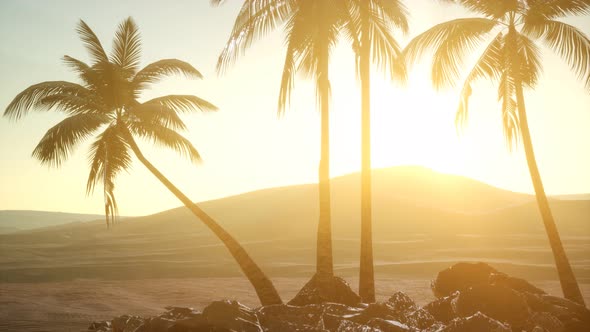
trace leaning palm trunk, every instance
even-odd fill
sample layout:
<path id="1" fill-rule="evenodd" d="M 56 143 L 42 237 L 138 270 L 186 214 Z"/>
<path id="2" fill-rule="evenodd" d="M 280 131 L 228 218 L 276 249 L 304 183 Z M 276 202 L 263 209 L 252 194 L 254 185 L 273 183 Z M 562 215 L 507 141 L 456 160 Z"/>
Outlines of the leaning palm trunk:
<path id="1" fill-rule="evenodd" d="M 143 165 L 155 176 L 196 216 L 203 221 L 208 228 L 222 241 L 236 261 L 245 275 L 253 286 L 262 305 L 282 304 L 282 301 L 273 284 L 248 254 L 244 248 L 225 230 L 212 218 L 202 210 L 176 187 L 146 159 L 131 136 L 127 137 L 130 147 Z"/>
<path id="2" fill-rule="evenodd" d="M 328 77 L 328 62 L 326 56 L 319 61 L 318 94 L 320 104 L 321 122 L 321 154 L 319 166 L 319 218 L 317 238 L 317 273 L 321 276 L 333 276 L 333 262 L 332 247 L 331 224 L 331 204 L 330 181 L 330 142 L 329 137 L 330 133 L 329 128 L 329 99 L 330 89 Z"/>
<path id="3" fill-rule="evenodd" d="M 361 37 L 360 61 L 361 99 L 361 209 L 360 263 L 359 280 L 359 294 L 364 303 L 370 303 L 375 302 L 374 268 L 373 261 L 372 228 L 371 168 L 371 137 L 370 92 L 370 57 L 371 47 L 369 37 L 368 24 L 362 24 L 363 29 Z"/>
<path id="4" fill-rule="evenodd" d="M 566 254 L 557 229 L 548 201 L 537 165 L 535 157 L 531 138 L 529 130 L 525 106 L 522 83 L 517 80 L 516 89 L 517 107 L 524 149 L 530 174 L 534 188 L 537 202 L 554 257 L 557 270 L 564 297 L 575 302 L 585 305 L 585 303 L 578 284 Z"/>

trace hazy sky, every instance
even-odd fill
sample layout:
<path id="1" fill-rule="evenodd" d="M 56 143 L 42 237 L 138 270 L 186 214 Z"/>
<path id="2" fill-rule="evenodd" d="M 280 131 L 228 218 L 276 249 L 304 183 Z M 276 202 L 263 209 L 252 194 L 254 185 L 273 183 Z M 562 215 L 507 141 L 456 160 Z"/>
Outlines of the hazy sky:
<path id="1" fill-rule="evenodd" d="M 128 16 L 133 16 L 140 28 L 143 44 L 142 65 L 164 58 L 177 58 L 190 62 L 205 75 L 205 80 L 195 81 L 177 78 L 164 81 L 145 93 L 144 99 L 166 94 L 195 94 L 220 106 L 220 112 L 184 116 L 189 128 L 186 135 L 201 152 L 205 162 L 197 167 L 169 152 L 141 144 L 146 156 L 193 200 L 200 201 L 267 187 L 316 182 L 319 153 L 319 122 L 312 83 L 297 80 L 292 104 L 284 118 L 276 118 L 276 104 L 285 50 L 281 31 L 275 32 L 254 45 L 225 76 L 218 77 L 215 71 L 216 59 L 228 36 L 241 1 L 231 0 L 223 7 L 211 8 L 208 0 L 144 1 L 62 1 L 4 0 L 0 4 L 0 104 L 2 112 L 15 95 L 34 83 L 51 80 L 76 80 L 60 59 L 65 54 L 87 61 L 88 57 L 74 30 L 79 19 L 85 20 L 100 38 L 105 49 L 110 50 L 116 26 Z M 533 192 L 522 149 L 508 153 L 503 136 L 495 87 L 485 81 L 474 87 L 469 125 L 460 137 L 455 132 L 454 119 L 459 89 L 435 93 L 429 85 L 429 73 L 421 66 L 413 70 L 407 87 L 392 85 L 379 74 L 373 75 L 373 164 L 376 168 L 397 165 L 423 165 L 442 172 L 460 174 L 512 191 Z M 544 48 L 544 70 L 538 89 L 526 92 L 530 127 L 540 170 L 549 194 L 590 193 L 590 97 L 565 62 Z M 32 113 L 16 123 L 0 117 L 0 209 L 26 209 L 73 212 L 103 213 L 101 188 L 89 197 L 85 196 L 85 184 L 89 172 L 87 158 L 88 144 L 83 144 L 60 169 L 50 168 L 31 158 L 31 153 L 45 131 L 62 119 L 62 114 Z M 337 49 L 331 61 L 332 99 L 332 172 L 334 176 L 358 171 L 360 167 L 359 121 L 360 117 L 359 86 L 355 79 L 353 55 L 344 42 Z M 118 177 L 116 193 L 122 215 L 143 215 L 181 205 L 137 160 L 131 171 Z M 429 0 L 405 0 L 412 14 L 410 36 L 398 36 L 403 46 L 412 36 L 437 23 L 468 14 L 455 7 L 443 6 Z M 590 18 L 584 17 L 568 20 L 590 35 Z"/>

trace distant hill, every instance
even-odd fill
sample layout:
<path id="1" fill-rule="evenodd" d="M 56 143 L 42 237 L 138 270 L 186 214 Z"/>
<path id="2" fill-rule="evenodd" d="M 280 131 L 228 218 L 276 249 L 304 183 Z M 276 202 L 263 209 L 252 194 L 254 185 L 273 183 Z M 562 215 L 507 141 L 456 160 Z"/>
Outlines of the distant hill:
<path id="1" fill-rule="evenodd" d="M 46 227 L 69 223 L 76 222 L 83 222 L 96 220 L 104 217 L 100 215 L 68 213 L 58 212 L 36 211 L 24 210 L 0 210 L 0 233 L 5 233 L 23 230 L 28 230 L 42 227 Z"/>
<path id="2" fill-rule="evenodd" d="M 557 195 L 551 197 L 554 198 L 564 200 L 590 200 L 590 193 L 587 193 L 583 194 L 579 194 L 561 195 Z"/>
<path id="3" fill-rule="evenodd" d="M 459 260 L 486 260 L 508 273 L 525 277 L 555 279 L 552 257 L 536 204 L 533 196 L 503 190 L 460 176 L 441 174 L 422 167 L 394 167 L 373 171 L 375 261 L 377 274 L 389 273 L 419 275 L 428 278 L 441 269 Z M 101 217 L 98 221 L 63 225 L 0 236 L 0 281 L 20 281 L 57 280 L 77 278 L 136 278 L 202 276 L 234 276 L 242 274 L 227 251 L 205 226 L 183 207 L 143 217 L 126 219 L 108 231 Z M 318 184 L 301 185 L 267 189 L 200 203 L 201 207 L 235 236 L 266 271 L 275 276 L 307 276 L 315 270 L 315 239 L 318 216 Z M 358 266 L 360 215 L 359 205 L 360 177 L 358 173 L 334 178 L 332 182 L 333 226 L 335 269 L 341 274 L 354 274 Z M 588 256 L 590 243 L 590 200 L 552 200 L 551 206 L 569 256 L 580 279 L 590 283 L 590 260 Z"/>

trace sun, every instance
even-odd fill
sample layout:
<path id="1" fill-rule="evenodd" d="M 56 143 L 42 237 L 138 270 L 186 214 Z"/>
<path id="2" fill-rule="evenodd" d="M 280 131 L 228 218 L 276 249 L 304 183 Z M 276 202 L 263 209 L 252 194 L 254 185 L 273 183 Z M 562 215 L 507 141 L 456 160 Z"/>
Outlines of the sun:
<path id="1" fill-rule="evenodd" d="M 438 171 L 454 173 L 463 171 L 463 155 L 465 143 L 458 134 L 454 122 L 458 98 L 452 91 L 436 92 L 431 86 L 427 76 L 411 77 L 405 88 L 394 84 L 378 75 L 374 75 L 371 92 L 372 104 L 372 163 L 374 168 L 384 167 L 403 164 L 422 165 Z"/>

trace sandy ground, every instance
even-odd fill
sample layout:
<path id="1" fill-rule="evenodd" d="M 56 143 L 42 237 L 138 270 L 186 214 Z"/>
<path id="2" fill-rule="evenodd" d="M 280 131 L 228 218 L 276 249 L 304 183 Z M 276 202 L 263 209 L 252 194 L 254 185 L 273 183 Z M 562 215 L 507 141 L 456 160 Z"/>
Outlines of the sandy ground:
<path id="1" fill-rule="evenodd" d="M 174 279 L 161 279 L 110 281 L 85 279 L 68 282 L 25 283 L 0 283 L 0 331 L 85 331 L 91 321 L 110 319 L 114 316 L 125 314 L 146 315 L 154 315 L 164 311 L 164 307 L 170 305 L 185 306 L 201 309 L 214 299 L 234 299 L 254 308 L 258 303 L 254 292 L 245 278 L 204 278 Z M 396 291 L 400 290 L 405 292 L 419 304 L 425 304 L 434 298 L 429 288 L 430 279 L 415 279 L 409 280 L 386 278 L 377 278 L 378 300 L 385 300 Z M 285 301 L 293 297 L 307 280 L 306 278 L 272 278 Z M 557 281 L 536 281 L 536 285 L 555 295 L 560 295 L 559 285 Z M 590 303 L 590 283 L 581 285 L 587 302 Z M 354 278 L 346 279 L 356 289 L 358 280 Z"/>

